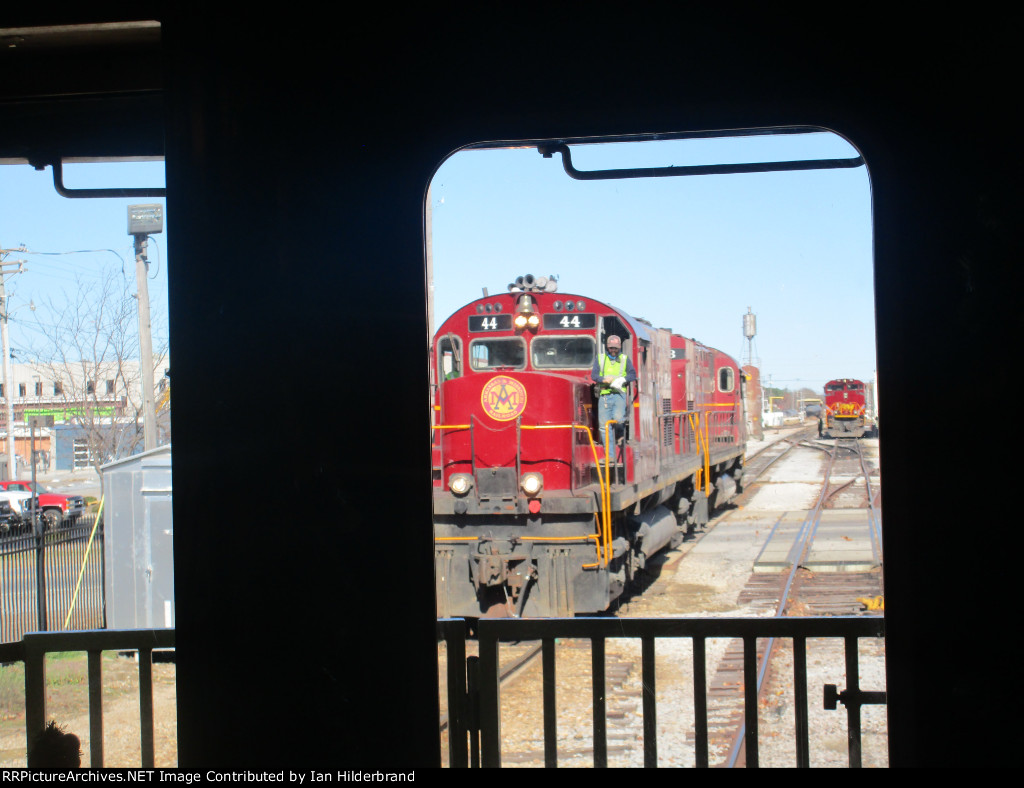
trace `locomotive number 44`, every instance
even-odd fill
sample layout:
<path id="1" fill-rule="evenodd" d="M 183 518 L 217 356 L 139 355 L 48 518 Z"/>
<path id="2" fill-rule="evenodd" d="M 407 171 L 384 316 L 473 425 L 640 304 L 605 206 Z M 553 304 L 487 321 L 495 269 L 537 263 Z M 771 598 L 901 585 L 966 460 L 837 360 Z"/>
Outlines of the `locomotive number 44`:
<path id="1" fill-rule="evenodd" d="M 491 318 L 483 317 L 481 328 L 485 330 L 494 330 L 498 328 L 497 322 L 498 322 L 496 317 L 489 317 Z"/>
<path id="2" fill-rule="evenodd" d="M 559 325 L 566 328 L 576 328 L 580 327 L 580 319 L 578 315 L 571 316 L 564 315 L 559 322 Z"/>

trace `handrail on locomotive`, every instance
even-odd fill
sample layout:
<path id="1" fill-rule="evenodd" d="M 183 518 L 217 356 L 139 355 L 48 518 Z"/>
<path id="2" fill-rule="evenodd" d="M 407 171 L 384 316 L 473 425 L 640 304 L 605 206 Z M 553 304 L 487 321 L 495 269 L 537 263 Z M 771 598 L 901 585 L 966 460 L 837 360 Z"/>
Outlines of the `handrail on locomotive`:
<path id="1" fill-rule="evenodd" d="M 709 409 L 717 406 L 713 404 L 706 409 L 694 411 L 676 411 L 658 416 L 659 419 L 671 419 L 675 425 L 673 446 L 676 454 L 687 454 L 690 442 L 688 438 L 693 435 L 704 464 L 700 470 L 700 484 L 706 493 L 710 493 L 710 445 L 712 440 L 723 433 L 722 427 L 731 425 L 732 413 L 715 412 Z M 597 545 L 598 560 L 606 565 L 610 563 L 611 526 L 609 492 L 611 487 L 609 462 L 612 452 L 604 452 L 604 470 L 598 474 L 601 497 L 600 521 L 601 533 L 586 536 L 594 539 Z M 516 430 L 570 429 L 583 431 L 588 438 L 595 467 L 601 467 L 592 429 L 589 425 L 562 424 L 523 425 L 520 418 L 516 420 Z M 433 425 L 432 430 L 463 429 L 472 430 L 472 423 L 461 425 Z M 476 537 L 440 537 L 439 541 L 452 541 L 471 540 Z M 523 537 L 530 541 L 557 540 L 559 537 Z M 517 471 L 521 463 L 521 443 L 517 436 Z M 678 427 L 683 420 L 689 423 L 692 432 L 686 433 Z M 606 435 L 610 426 L 619 423 L 615 420 L 608 420 L 605 424 Z M 724 418 L 714 420 L 716 429 L 711 433 L 711 424 L 713 416 L 720 416 Z M 703 417 L 703 434 L 700 426 Z M 718 407 L 728 407 L 727 403 Z"/>

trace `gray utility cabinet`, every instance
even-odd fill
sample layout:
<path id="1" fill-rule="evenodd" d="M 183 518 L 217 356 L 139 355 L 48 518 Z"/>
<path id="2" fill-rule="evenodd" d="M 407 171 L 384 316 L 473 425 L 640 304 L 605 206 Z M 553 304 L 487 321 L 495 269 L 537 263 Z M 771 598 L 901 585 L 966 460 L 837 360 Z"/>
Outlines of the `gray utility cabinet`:
<path id="1" fill-rule="evenodd" d="M 167 445 L 103 465 L 105 578 L 104 578 L 107 629 L 174 628 L 172 477 L 171 446 Z"/>

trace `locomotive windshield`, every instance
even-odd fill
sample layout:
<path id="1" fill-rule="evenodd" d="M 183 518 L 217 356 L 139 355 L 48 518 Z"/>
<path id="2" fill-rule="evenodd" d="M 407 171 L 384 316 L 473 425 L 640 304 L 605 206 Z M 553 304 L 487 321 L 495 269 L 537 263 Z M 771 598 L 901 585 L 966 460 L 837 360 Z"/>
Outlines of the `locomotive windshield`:
<path id="1" fill-rule="evenodd" d="M 520 369 L 525 367 L 526 355 L 526 348 L 524 340 L 519 337 L 491 338 L 474 340 L 470 345 L 470 363 L 473 370 L 484 370 L 500 368 L 507 368 Z"/>
<path id="2" fill-rule="evenodd" d="M 590 369 L 594 360 L 595 347 L 594 338 L 587 336 L 564 337 L 558 336 L 552 337 L 536 337 L 531 344 L 531 358 L 533 367 L 537 369 L 550 368 L 579 369 Z"/>

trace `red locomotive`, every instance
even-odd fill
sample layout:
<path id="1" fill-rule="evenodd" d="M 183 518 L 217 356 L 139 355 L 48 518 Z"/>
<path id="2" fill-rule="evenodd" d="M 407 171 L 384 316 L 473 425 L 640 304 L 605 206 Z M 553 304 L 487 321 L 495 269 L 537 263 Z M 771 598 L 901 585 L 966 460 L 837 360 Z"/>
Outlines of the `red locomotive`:
<path id="1" fill-rule="evenodd" d="M 440 617 L 559 616 L 606 611 L 657 551 L 680 544 L 687 530 L 707 522 L 710 510 L 741 491 L 745 445 L 743 379 L 736 362 L 726 354 L 660 328 L 592 298 L 558 293 L 554 278 L 521 277 L 501 295 L 483 297 L 460 308 L 439 327 L 431 345 L 434 538 L 437 604 Z M 627 406 L 623 424 L 600 425 L 592 367 L 613 334 L 636 370 L 636 382 L 625 386 Z M 606 453 L 600 438 L 608 427 L 610 447 Z"/>
<path id="2" fill-rule="evenodd" d="M 861 438 L 869 428 L 866 417 L 865 386 L 863 382 L 853 379 L 836 379 L 825 383 L 825 418 L 824 433 L 826 437 L 839 438 Z"/>

